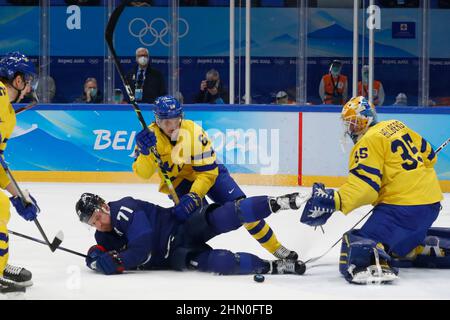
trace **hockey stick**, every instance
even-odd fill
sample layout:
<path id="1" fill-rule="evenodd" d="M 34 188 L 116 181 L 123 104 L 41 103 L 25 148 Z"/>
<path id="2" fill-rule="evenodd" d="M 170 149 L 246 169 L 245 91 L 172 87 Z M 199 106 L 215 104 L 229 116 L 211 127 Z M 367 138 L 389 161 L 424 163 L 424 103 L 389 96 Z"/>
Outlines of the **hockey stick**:
<path id="1" fill-rule="evenodd" d="M 449 142 L 450 144 L 450 138 L 449 138 L 442 144 L 436 149 L 435 154 L 439 153 L 442 149 L 448 145 Z"/>
<path id="2" fill-rule="evenodd" d="M 324 253 L 322 255 L 312 258 L 308 259 L 305 263 L 311 263 L 316 261 L 320 259 L 331 251 L 342 239 L 342 237 L 341 237 Z M 447 146 L 450 141 L 450 138 L 449 138 L 436 149 L 435 154 L 438 154 L 441 150 Z M 349 231 L 353 230 L 359 224 L 375 209 L 373 208 L 361 218 Z"/>
<path id="3" fill-rule="evenodd" d="M 35 217 L 34 221 L 36 225 L 44 239 L 46 243 L 49 247 L 52 252 L 54 252 L 58 246 L 62 243 L 64 236 L 62 231 L 59 231 L 53 240 L 52 243 L 50 243 L 43 229 L 37 219 Z M 4 159 L 0 155 L 0 162 L 6 173 L 11 182 L 14 186 L 18 192 L 23 205 L 26 206 L 30 204 L 26 201 L 26 198 L 22 191 L 19 187 Z"/>
<path id="4" fill-rule="evenodd" d="M 35 242 L 40 243 L 44 245 L 48 245 L 47 244 L 46 242 L 36 238 L 26 235 L 10 230 L 8 230 L 9 233 L 13 235 L 27 239 Z M 59 246 L 55 249 L 58 249 L 64 251 L 86 258 L 87 256 L 81 253 L 65 248 L 61 246 Z"/>
<path id="5" fill-rule="evenodd" d="M 113 43 L 113 37 L 114 31 L 120 16 L 128 3 L 133 0 L 124 0 L 113 12 L 110 17 L 105 31 L 105 39 L 114 61 L 116 67 L 131 103 L 141 125 L 143 129 L 149 130 L 149 129 L 142 115 L 141 109 L 139 107 L 135 99 L 134 93 L 132 91 L 130 85 L 124 75 L 124 72 L 117 56 Z M 154 159 L 160 170 L 163 176 L 163 178 L 176 205 L 179 203 L 179 199 L 167 172 L 164 168 L 161 158 L 155 146 L 150 149 L 150 150 L 154 157 Z"/>

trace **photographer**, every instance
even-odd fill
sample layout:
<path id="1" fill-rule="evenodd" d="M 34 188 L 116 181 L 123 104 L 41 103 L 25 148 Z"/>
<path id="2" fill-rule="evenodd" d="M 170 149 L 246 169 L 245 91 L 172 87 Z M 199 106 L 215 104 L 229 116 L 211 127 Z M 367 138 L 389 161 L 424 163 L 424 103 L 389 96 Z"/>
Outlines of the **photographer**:
<path id="1" fill-rule="evenodd" d="M 203 80 L 200 85 L 200 91 L 197 95 L 194 100 L 195 103 L 224 104 L 228 104 L 229 102 L 228 92 L 224 89 L 221 83 L 219 73 L 216 69 L 210 69 L 206 74 L 206 80 Z"/>

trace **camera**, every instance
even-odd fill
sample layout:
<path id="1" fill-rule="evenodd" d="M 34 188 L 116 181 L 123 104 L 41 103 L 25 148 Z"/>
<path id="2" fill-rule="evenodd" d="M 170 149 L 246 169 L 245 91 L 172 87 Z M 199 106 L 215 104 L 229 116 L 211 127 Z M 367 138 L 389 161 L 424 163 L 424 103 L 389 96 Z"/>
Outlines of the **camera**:
<path id="1" fill-rule="evenodd" d="M 206 86 L 208 89 L 212 89 L 216 86 L 217 80 L 206 80 Z"/>

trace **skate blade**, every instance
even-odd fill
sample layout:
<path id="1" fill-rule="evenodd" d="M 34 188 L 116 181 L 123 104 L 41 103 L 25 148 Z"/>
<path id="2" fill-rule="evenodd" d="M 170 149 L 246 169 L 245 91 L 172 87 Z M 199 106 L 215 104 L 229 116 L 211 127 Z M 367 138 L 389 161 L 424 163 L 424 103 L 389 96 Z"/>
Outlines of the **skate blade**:
<path id="1" fill-rule="evenodd" d="M 14 285 L 18 287 L 23 288 L 29 287 L 33 285 L 33 281 L 32 280 L 20 282 L 17 282 L 10 280 Z"/>

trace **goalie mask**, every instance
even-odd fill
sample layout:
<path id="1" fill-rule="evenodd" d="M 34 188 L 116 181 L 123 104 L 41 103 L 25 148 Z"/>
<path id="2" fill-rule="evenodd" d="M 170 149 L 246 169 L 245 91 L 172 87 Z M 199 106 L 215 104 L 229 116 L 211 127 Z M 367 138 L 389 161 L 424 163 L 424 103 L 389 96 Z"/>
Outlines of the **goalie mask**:
<path id="1" fill-rule="evenodd" d="M 93 214 L 95 210 L 100 209 L 106 203 L 104 199 L 97 195 L 90 193 L 83 193 L 80 198 L 76 204 L 76 212 L 81 222 L 88 224 L 89 221 Z"/>
<path id="2" fill-rule="evenodd" d="M 345 134 L 349 135 L 355 144 L 359 140 L 362 135 L 367 131 L 369 127 L 377 123 L 375 106 L 362 96 L 358 96 L 350 99 L 344 106 L 341 113 L 341 118 L 343 122 L 344 126 Z"/>

